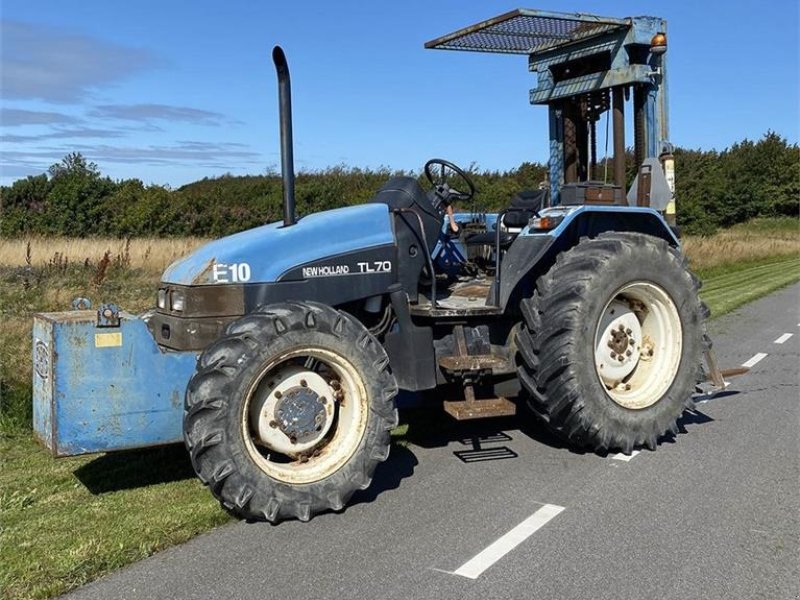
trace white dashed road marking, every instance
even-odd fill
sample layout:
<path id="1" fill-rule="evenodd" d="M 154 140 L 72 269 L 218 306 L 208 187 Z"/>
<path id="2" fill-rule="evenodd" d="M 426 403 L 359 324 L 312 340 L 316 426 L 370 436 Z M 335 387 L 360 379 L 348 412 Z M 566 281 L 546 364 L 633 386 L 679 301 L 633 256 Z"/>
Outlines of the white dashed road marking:
<path id="1" fill-rule="evenodd" d="M 794 335 L 791 333 L 785 333 L 782 335 L 773 342 L 776 344 L 782 344 L 784 343 Z"/>
<path id="2" fill-rule="evenodd" d="M 453 574 L 472 579 L 476 579 L 486 570 L 529 537 L 548 522 L 563 511 L 565 507 L 549 504 L 545 504 L 525 520 L 457 569 Z"/>
<path id="3" fill-rule="evenodd" d="M 626 455 L 622 453 L 618 453 L 611 456 L 612 459 L 621 461 L 628 462 L 641 452 L 638 450 L 633 450 L 630 455 Z"/>
<path id="4" fill-rule="evenodd" d="M 751 368 L 769 355 L 765 353 L 757 353 L 751 358 L 742 364 L 743 367 Z"/>

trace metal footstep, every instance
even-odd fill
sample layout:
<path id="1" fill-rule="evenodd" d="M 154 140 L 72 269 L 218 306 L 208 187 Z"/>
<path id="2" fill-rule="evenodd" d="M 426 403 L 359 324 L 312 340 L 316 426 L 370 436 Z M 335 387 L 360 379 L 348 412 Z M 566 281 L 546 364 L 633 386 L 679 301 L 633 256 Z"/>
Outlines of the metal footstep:
<path id="1" fill-rule="evenodd" d="M 462 325 L 458 325 L 454 329 L 455 343 L 455 355 L 442 357 L 438 359 L 439 366 L 462 380 L 465 400 L 461 401 L 444 401 L 444 410 L 455 419 L 460 421 L 490 417 L 512 416 L 516 414 L 516 405 L 504 397 L 476 400 L 473 385 L 476 378 L 483 372 L 488 372 L 503 365 L 506 361 L 501 357 L 489 354 L 469 355 Z"/>
<path id="2" fill-rule="evenodd" d="M 444 401 L 444 410 L 458 421 L 490 417 L 512 416 L 516 414 L 516 405 L 507 399 L 502 397 L 487 399 L 475 400 L 473 395 L 473 400 L 457 401 Z M 464 394 L 468 394 L 466 388 Z"/>

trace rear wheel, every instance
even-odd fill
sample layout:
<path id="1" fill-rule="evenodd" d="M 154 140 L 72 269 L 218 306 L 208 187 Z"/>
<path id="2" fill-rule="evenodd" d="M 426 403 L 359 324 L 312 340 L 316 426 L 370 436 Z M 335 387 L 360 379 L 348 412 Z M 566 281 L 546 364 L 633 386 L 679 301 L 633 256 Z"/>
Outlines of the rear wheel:
<path id="1" fill-rule="evenodd" d="M 608 233 L 582 242 L 560 255 L 550 271 L 538 280 L 535 294 L 521 303 L 524 320 L 516 339 L 519 350 L 518 373 L 531 409 L 557 432 L 575 444 L 598 450 L 620 449 L 627 453 L 640 444 L 654 449 L 662 434 L 677 431 L 676 421 L 686 407 L 690 407 L 703 347 L 705 309 L 698 297 L 699 281 L 689 272 L 681 254 L 662 240 L 636 233 Z"/>
<path id="2" fill-rule="evenodd" d="M 369 486 L 376 465 L 389 455 L 389 432 L 398 422 L 393 400 L 398 390 L 388 366 L 388 359 L 380 343 L 355 319 L 328 306 L 309 302 L 270 305 L 229 325 L 226 334 L 201 354 L 197 372 L 188 385 L 183 433 L 196 472 L 226 508 L 243 517 L 276 521 L 292 516 L 304 520 L 326 509 L 340 510 L 355 491 Z"/>

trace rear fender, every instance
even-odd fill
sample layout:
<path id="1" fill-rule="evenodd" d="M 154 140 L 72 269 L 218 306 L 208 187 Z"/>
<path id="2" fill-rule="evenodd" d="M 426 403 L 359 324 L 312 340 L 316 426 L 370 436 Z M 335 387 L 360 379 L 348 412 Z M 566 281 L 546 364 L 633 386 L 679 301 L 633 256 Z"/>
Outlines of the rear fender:
<path id="1" fill-rule="evenodd" d="M 576 246 L 582 237 L 592 238 L 607 231 L 636 232 L 661 238 L 674 247 L 679 247 L 679 241 L 662 216 L 653 209 L 640 207 L 600 206 L 586 206 L 568 207 L 561 206 L 540 210 L 540 216 L 563 217 L 562 222 L 554 229 L 544 233 L 525 227 L 509 249 L 502 263 L 500 294 L 500 304 L 504 310 L 518 299 L 532 295 L 536 279 L 550 269 L 558 254 Z"/>

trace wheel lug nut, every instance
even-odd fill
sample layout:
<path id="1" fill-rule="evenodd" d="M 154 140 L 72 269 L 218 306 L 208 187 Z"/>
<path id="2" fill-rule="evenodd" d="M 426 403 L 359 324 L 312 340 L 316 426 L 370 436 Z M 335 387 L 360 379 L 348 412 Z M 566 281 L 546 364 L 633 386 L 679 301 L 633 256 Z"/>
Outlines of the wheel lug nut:
<path id="1" fill-rule="evenodd" d="M 623 324 L 620 324 L 618 328 L 620 332 L 621 331 L 625 331 L 625 328 Z"/>
<path id="2" fill-rule="evenodd" d="M 626 391 L 630 391 L 631 387 L 631 385 L 629 384 L 625 384 L 625 389 Z"/>
<path id="3" fill-rule="evenodd" d="M 272 428 L 277 428 L 278 426 L 278 425 L 277 421 L 273 420 L 269 422 L 269 426 Z"/>
<path id="4" fill-rule="evenodd" d="M 301 379 L 300 381 L 300 385 L 303 387 L 307 387 L 307 381 L 305 379 Z"/>
<path id="5" fill-rule="evenodd" d="M 629 343 L 632 346 L 636 345 L 635 344 L 635 340 L 632 338 L 630 338 Z"/>
<path id="6" fill-rule="evenodd" d="M 282 397 L 282 393 L 278 390 L 277 389 L 274 393 L 274 395 L 276 399 L 280 399 Z"/>
<path id="7" fill-rule="evenodd" d="M 629 328 L 628 327 L 625 331 L 626 334 L 630 335 L 632 332 L 633 331 Z"/>
<path id="8" fill-rule="evenodd" d="M 630 356 L 632 355 L 632 351 L 631 350 L 627 350 L 626 352 L 626 356 Z"/>
<path id="9" fill-rule="evenodd" d="M 624 361 L 624 357 L 623 355 L 619 355 L 618 358 L 619 361 L 622 362 Z"/>
<path id="10" fill-rule="evenodd" d="M 607 345 L 609 348 L 613 348 L 614 346 L 614 345 L 612 341 L 609 341 Z"/>
<path id="11" fill-rule="evenodd" d="M 611 356 L 612 359 L 616 358 L 616 356 L 617 356 L 615 352 L 611 352 L 610 356 Z"/>

